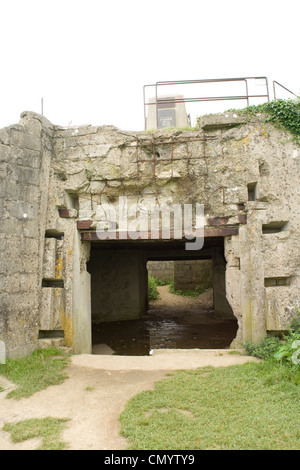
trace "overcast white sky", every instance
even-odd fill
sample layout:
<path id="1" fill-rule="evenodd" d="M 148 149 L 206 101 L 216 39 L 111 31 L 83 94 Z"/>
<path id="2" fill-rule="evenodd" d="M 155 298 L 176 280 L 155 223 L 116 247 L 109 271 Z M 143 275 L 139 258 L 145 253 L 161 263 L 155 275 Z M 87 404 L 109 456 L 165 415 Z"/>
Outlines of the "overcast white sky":
<path id="1" fill-rule="evenodd" d="M 272 80 L 276 80 L 300 95 L 299 29 L 300 0 L 204 0 L 58 0 L 0 0 L 1 21 L 0 36 L 1 51 L 0 128 L 18 122 L 22 111 L 41 112 L 41 96 L 44 100 L 44 114 L 52 123 L 64 126 L 86 124 L 104 125 L 111 124 L 125 130 L 142 130 L 144 125 L 143 86 L 165 80 L 187 80 L 267 75 L 272 98 Z"/>

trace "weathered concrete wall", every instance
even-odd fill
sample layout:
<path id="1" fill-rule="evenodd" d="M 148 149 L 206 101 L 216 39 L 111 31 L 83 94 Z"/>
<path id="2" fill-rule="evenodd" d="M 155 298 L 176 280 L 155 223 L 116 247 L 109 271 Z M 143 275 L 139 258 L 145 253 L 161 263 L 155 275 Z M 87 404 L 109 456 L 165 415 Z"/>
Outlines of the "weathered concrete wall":
<path id="1" fill-rule="evenodd" d="M 212 277 L 212 260 L 206 260 L 201 260 L 157 261 L 150 261 L 147 263 L 147 267 L 149 275 L 157 279 L 167 282 L 174 282 L 174 288 L 185 292 L 193 290 L 197 287 L 202 287 L 207 288 L 213 286 Z"/>
<path id="2" fill-rule="evenodd" d="M 212 277 L 212 260 L 185 260 L 181 261 L 174 261 L 174 288 L 177 290 L 181 290 L 185 292 L 193 290 L 197 287 L 201 287 L 206 288 L 213 286 Z"/>
<path id="3" fill-rule="evenodd" d="M 47 195 L 52 148 L 52 126 L 47 120 L 37 116 L 33 117 L 24 113 L 19 124 L 0 130 L 0 212 L 1 216 L 0 233 L 0 339 L 5 342 L 8 357 L 25 355 L 36 347 L 39 330 L 39 313 L 42 273 L 43 243 L 46 223 L 47 209 Z"/>
<path id="4" fill-rule="evenodd" d="M 97 223 L 107 216 L 97 208 L 106 202 L 118 208 L 118 196 L 124 196 L 141 207 L 157 202 L 205 204 L 205 236 L 212 240 L 216 237 L 223 237 L 226 266 L 225 279 L 226 297 L 239 323 L 237 342 L 247 339 L 257 341 L 269 330 L 284 330 L 299 307 L 300 263 L 299 172 L 300 152 L 287 133 L 261 121 L 259 117 L 244 123 L 233 114 L 202 117 L 199 131 L 162 130 L 151 133 L 125 132 L 110 126 L 84 126 L 76 128 L 61 128 L 32 113 L 26 113 L 18 124 L 0 131 L 1 184 L 0 189 L 2 223 L 0 229 L 1 257 L 0 290 L 0 339 L 5 341 L 9 356 L 22 355 L 42 344 L 56 344 L 63 333 L 65 343 L 76 352 L 89 352 L 91 347 L 91 278 L 87 266 Z M 135 223 L 136 214 L 130 218 Z"/>
<path id="5" fill-rule="evenodd" d="M 145 312 L 146 305 L 145 301 L 146 289 L 146 284 L 140 281 L 144 275 L 145 265 L 143 255 L 138 252 L 132 251 L 129 253 L 122 251 L 100 250 L 94 250 L 92 255 L 88 264 L 88 270 L 91 275 L 92 281 L 91 285 L 92 289 L 92 296 L 91 309 L 93 322 L 114 321 L 136 319 L 140 318 Z"/>
<path id="6" fill-rule="evenodd" d="M 150 261 L 147 263 L 147 267 L 149 275 L 155 278 L 163 281 L 170 282 L 174 280 L 174 261 Z"/>

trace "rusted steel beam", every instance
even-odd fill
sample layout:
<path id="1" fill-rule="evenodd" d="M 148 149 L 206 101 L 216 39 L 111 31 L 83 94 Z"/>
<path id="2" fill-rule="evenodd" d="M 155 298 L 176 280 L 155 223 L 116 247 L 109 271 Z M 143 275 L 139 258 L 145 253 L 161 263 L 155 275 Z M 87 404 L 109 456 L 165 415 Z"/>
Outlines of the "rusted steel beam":
<path id="1" fill-rule="evenodd" d="M 62 218 L 68 218 L 70 217 L 69 213 L 69 209 L 65 208 L 61 209 L 59 209 L 59 216 Z"/>
<path id="2" fill-rule="evenodd" d="M 217 227 L 210 227 L 204 229 L 204 237 L 221 237 L 234 235 L 238 235 L 239 230 L 238 226 L 219 226 Z M 107 240 L 132 240 L 127 232 L 107 232 Z M 139 236 L 138 240 L 152 240 L 156 241 L 163 240 L 161 231 L 156 233 L 157 237 L 155 238 L 151 237 L 151 232 L 139 232 Z M 96 231 L 81 232 L 81 240 L 86 241 L 100 241 Z M 175 240 L 171 236 L 170 240 Z M 181 240 L 185 240 L 184 236 Z"/>
<path id="3" fill-rule="evenodd" d="M 214 227 L 204 228 L 204 237 L 210 237 L 225 236 L 238 235 L 239 231 L 239 227 L 237 226 L 217 226 L 219 227 Z"/>
<path id="4" fill-rule="evenodd" d="M 240 223 L 241 224 L 245 224 L 247 221 L 247 214 L 242 214 L 238 215 L 238 219 Z"/>
<path id="5" fill-rule="evenodd" d="M 215 217 L 213 218 L 208 218 L 207 220 L 207 224 L 211 226 L 214 226 L 227 225 L 229 218 L 230 217 Z"/>
<path id="6" fill-rule="evenodd" d="M 92 220 L 82 220 L 77 222 L 77 229 L 80 230 L 86 230 L 90 229 L 90 228 L 92 224 Z"/>
<path id="7" fill-rule="evenodd" d="M 58 211 L 61 218 L 77 218 L 78 212 L 76 209 L 62 208 L 61 207 Z"/>

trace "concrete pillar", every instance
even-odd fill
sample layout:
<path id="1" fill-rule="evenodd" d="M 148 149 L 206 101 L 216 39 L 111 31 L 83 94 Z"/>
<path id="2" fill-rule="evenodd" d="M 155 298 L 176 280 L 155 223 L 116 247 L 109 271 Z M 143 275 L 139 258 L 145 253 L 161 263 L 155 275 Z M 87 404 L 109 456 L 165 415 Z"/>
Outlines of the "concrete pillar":
<path id="1" fill-rule="evenodd" d="M 79 233 L 75 233 L 74 241 L 73 256 L 73 317 L 65 316 L 65 326 L 64 324 L 65 335 L 68 339 L 69 342 L 73 344 L 73 351 L 75 354 L 86 353 L 92 353 L 91 311 L 91 277 L 86 268 L 90 249 L 90 242 L 81 242 Z"/>
<path id="2" fill-rule="evenodd" d="M 238 323 L 238 331 L 235 339 L 230 346 L 240 348 L 243 341 L 243 328 L 242 305 L 243 292 L 242 285 L 242 280 L 240 256 L 240 250 L 239 235 L 235 236 L 225 237 L 224 242 L 224 252 L 227 263 L 225 276 L 226 280 L 226 296 L 236 318 Z"/>
<path id="3" fill-rule="evenodd" d="M 239 233 L 241 261 L 241 304 L 243 323 L 243 341 L 248 340 L 257 344 L 266 334 L 265 301 L 264 272 L 264 266 L 262 254 L 261 223 L 260 218 L 263 217 L 260 213 L 262 211 L 253 211 L 251 218 L 251 224 L 244 225 L 240 227 Z"/>
<path id="4" fill-rule="evenodd" d="M 223 252 L 223 248 L 213 248 L 212 252 L 213 270 L 213 288 L 214 306 L 214 310 L 216 314 L 223 318 L 235 318 L 230 305 L 226 297 L 225 276 L 226 267 L 226 263 Z"/>

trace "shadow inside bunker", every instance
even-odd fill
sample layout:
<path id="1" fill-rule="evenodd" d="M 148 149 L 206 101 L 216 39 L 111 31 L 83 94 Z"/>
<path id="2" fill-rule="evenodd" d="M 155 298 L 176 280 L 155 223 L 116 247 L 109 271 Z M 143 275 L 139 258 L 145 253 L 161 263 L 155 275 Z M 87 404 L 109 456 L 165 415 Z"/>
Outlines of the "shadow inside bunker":
<path id="1" fill-rule="evenodd" d="M 93 322 L 92 333 L 93 354 L 109 354 L 135 356 L 142 356 L 149 355 L 153 349 L 228 349 L 236 336 L 238 325 L 236 319 L 228 319 L 215 315 L 213 304 L 205 308 L 198 307 L 191 310 L 186 304 L 169 307 L 167 303 L 163 304 L 156 301 L 151 301 L 147 313 L 140 319 L 134 320 L 107 322 Z"/>

